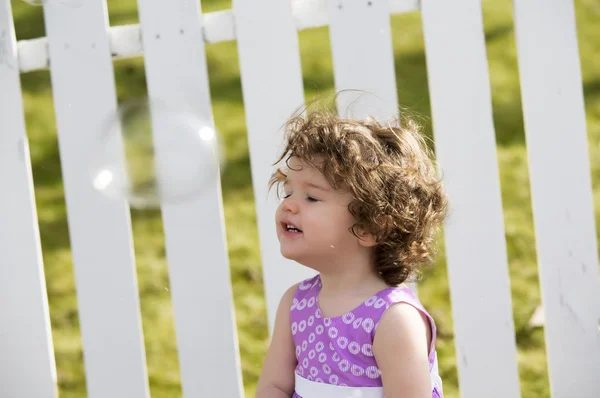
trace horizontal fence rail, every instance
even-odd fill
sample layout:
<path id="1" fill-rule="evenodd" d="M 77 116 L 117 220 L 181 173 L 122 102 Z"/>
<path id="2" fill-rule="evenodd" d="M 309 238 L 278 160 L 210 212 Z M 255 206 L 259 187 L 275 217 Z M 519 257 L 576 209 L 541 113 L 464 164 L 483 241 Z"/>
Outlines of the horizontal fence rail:
<path id="1" fill-rule="evenodd" d="M 141 56 L 143 52 L 141 25 L 137 24 L 110 27 L 108 31 L 111 54 L 114 59 L 120 59 Z M 232 9 L 202 14 L 203 38 L 206 43 L 213 43 L 236 40 L 237 32 L 234 13 Z M 48 42 L 46 37 L 28 40 L 20 40 L 17 44 L 19 70 L 23 73 L 48 69 L 50 65 L 50 59 L 48 49 Z M 327 11 L 326 0 L 311 0 L 305 1 L 293 0 L 292 5 L 293 20 L 298 31 L 325 26 L 329 24 Z M 397 14 L 418 11 L 420 7 L 420 0 L 388 0 L 388 7 L 390 14 Z"/>

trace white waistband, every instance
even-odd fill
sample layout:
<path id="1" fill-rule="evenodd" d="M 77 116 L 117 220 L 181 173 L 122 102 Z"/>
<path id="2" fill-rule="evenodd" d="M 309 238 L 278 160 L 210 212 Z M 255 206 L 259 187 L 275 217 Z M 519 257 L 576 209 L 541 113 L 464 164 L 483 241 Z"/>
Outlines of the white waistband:
<path id="1" fill-rule="evenodd" d="M 353 387 L 341 386 L 311 381 L 295 373 L 295 392 L 303 398 L 384 398 L 384 391 L 383 387 Z M 430 376 L 432 390 L 436 387 L 442 390 L 442 381 L 438 373 L 437 355 L 435 356 L 433 371 Z"/>
<path id="2" fill-rule="evenodd" d="M 295 373 L 295 392 L 303 398 L 384 398 L 384 391 L 382 387 L 350 387 L 334 385 L 311 381 L 304 378 Z"/>

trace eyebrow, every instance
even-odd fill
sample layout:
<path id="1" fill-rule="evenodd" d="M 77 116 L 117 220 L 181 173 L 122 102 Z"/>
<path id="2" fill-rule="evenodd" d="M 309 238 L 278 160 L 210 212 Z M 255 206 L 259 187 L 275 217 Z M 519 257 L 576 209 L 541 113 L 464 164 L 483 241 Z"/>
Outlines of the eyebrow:
<path id="1" fill-rule="evenodd" d="M 324 191 L 330 191 L 332 190 L 328 187 L 324 187 L 314 183 L 309 182 L 302 184 L 304 185 L 308 187 L 309 187 Z M 289 184 L 289 180 L 287 179 L 286 178 L 283 182 L 284 187 L 285 186 Z"/>

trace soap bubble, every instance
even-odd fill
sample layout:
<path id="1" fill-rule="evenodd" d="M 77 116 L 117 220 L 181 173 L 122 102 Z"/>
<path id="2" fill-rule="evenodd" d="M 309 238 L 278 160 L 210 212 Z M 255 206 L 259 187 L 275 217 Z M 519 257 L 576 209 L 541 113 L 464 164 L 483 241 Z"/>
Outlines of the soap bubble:
<path id="1" fill-rule="evenodd" d="M 155 102 L 145 100 L 132 102 L 120 107 L 104 128 L 99 141 L 95 142 L 91 157 L 91 175 L 93 187 L 112 199 L 126 199 L 132 207 L 145 208 L 183 202 L 197 197 L 217 183 L 223 164 L 217 133 L 209 118 L 202 118 L 193 113 L 171 109 Z"/>

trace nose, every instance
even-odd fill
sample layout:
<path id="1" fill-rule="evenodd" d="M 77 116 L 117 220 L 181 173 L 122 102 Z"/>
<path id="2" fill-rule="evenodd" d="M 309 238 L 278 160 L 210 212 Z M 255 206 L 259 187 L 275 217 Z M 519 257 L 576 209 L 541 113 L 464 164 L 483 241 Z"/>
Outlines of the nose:
<path id="1" fill-rule="evenodd" d="M 294 214 L 298 213 L 299 207 L 297 201 L 292 198 L 293 197 L 289 197 L 282 200 L 281 208 L 284 212 L 289 213 L 287 212 Z"/>

